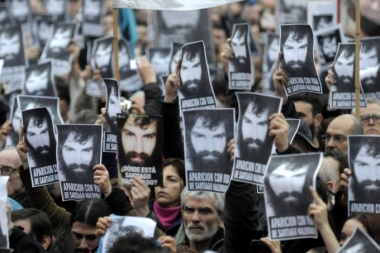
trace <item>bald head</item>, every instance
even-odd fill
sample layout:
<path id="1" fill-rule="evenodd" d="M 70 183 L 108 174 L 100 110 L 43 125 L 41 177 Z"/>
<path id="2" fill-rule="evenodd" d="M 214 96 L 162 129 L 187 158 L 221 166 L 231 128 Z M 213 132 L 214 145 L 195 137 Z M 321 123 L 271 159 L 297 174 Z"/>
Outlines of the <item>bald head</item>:
<path id="1" fill-rule="evenodd" d="M 356 135 L 363 134 L 363 130 L 360 121 L 352 115 L 348 114 L 344 114 L 337 117 L 330 123 L 327 129 L 326 133 L 325 146 L 326 150 L 336 150 L 345 154 L 347 154 L 348 150 L 348 146 L 347 137 L 350 135 Z"/>
<path id="2" fill-rule="evenodd" d="M 0 152 L 0 168 L 5 168 L 5 167 L 13 169 L 17 169 L 12 171 L 12 172 L 9 176 L 9 180 L 7 185 L 8 195 L 9 196 L 16 194 L 23 191 L 24 189 L 23 185 L 21 181 L 18 169 L 22 164 L 21 160 L 15 148 L 10 148 L 4 150 Z M 1 173 L 0 176 L 4 176 Z"/>

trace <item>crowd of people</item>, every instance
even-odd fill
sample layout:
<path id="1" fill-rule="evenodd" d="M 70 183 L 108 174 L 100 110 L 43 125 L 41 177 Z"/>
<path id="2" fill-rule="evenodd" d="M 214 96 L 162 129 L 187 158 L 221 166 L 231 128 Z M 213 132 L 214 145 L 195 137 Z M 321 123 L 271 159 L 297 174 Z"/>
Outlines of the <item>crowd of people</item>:
<path id="1" fill-rule="evenodd" d="M 112 108 L 118 101 L 117 86 L 107 86 L 109 95 L 100 85 L 100 78 L 113 78 L 113 59 L 100 54 L 112 51 L 112 44 L 105 44 L 112 34 L 112 0 L 103 0 L 101 9 L 103 29 L 100 36 L 85 36 L 83 45 L 67 30 L 55 38 L 56 31 L 44 42 L 48 45 L 57 44 L 57 53 L 52 45 L 45 54 L 63 53 L 69 53 L 71 65 L 68 72 L 54 77 L 56 90 L 49 88 L 49 96 L 56 95 L 59 99 L 58 116 L 53 114 L 54 109 L 46 108 L 27 114 L 14 106 L 14 95 L 3 81 L 0 108 L 0 176 L 8 176 L 6 202 L 0 201 L 0 210 L 6 210 L 7 227 L 0 225 L 0 250 L 7 238 L 3 235 L 7 228 L 10 252 L 100 252 L 105 234 L 112 224 L 114 215 L 148 218 L 156 222 L 154 236 L 149 238 L 137 231 L 126 232 L 120 229 L 108 252 L 166 252 L 175 253 L 219 252 L 230 253 L 259 252 L 265 248 L 271 253 L 306 252 L 337 252 L 359 228 L 380 246 L 380 214 L 360 212 L 349 215 L 348 194 L 356 201 L 370 202 L 380 194 L 378 163 L 380 151 L 376 136 L 380 134 L 380 98 L 366 98 L 366 108 L 360 108 L 357 119 L 355 109 L 330 109 L 329 92 L 348 79 L 343 73 L 348 68 L 318 67 L 318 55 L 313 50 L 311 37 L 296 38 L 290 26 L 288 35 L 280 37 L 273 36 L 278 29 L 276 9 L 280 4 L 290 17 L 297 15 L 306 22 L 297 4 L 302 1 L 273 0 L 242 1 L 208 9 L 208 24 L 203 25 L 211 41 L 184 47 L 182 55 L 176 53 L 170 61 L 161 55 L 157 66 L 148 54 L 149 50 L 158 47 L 155 40 L 166 41 L 171 39 L 186 45 L 186 32 L 196 33 L 199 27 L 186 23 L 172 12 L 156 14 L 151 10 L 118 9 L 118 36 L 127 44 L 118 48 L 130 58 L 118 60 L 128 65 L 126 72 L 134 70 L 143 86 L 138 90 L 120 90 L 121 96 L 129 102 L 128 108 Z M 191 171 L 216 167 L 227 176 L 236 157 L 265 164 L 268 156 L 323 152 L 323 161 L 317 177 L 316 187 L 294 186 L 292 191 L 308 195 L 298 204 L 314 222 L 318 231 L 318 239 L 269 240 L 265 197 L 256 184 L 231 180 L 225 193 L 191 190 L 186 181 Z M 88 198 L 78 201 L 63 201 L 59 182 L 40 187 L 33 179 L 31 168 L 46 166 L 57 163 L 60 168 L 67 168 L 74 173 L 64 175 L 64 181 L 82 180 L 99 188 L 100 198 Z M 49 14 L 70 24 L 83 22 L 83 15 L 91 17 L 96 0 L 45 1 L 41 0 L 27 0 L 32 15 Z M 25 75 L 36 83 L 47 82 L 52 67 L 38 64 L 45 51 L 23 30 L 23 41 L 30 68 Z M 380 0 L 361 0 L 361 37 L 380 37 Z M 314 75 L 315 70 L 322 84 L 323 95 L 304 92 L 288 96 L 289 74 Z M 191 99 L 215 94 L 215 101 L 209 103 L 218 107 L 235 109 L 235 115 L 215 111 L 213 119 L 200 109 L 195 113 L 181 111 L 181 99 Z M 134 177 L 126 184 L 122 184 L 119 162 L 129 165 L 158 168 L 158 184 L 150 187 L 143 178 Z M 126 154 L 118 161 L 116 153 L 98 152 L 95 147 L 100 141 L 100 124 L 106 130 L 119 131 L 116 136 L 122 141 L 116 144 L 119 153 Z M 240 64 L 248 74 L 253 69 L 251 88 L 242 93 L 229 87 L 229 68 L 236 69 Z M 346 37 L 353 36 L 355 0 L 341 1 L 338 9 Z M 4 39 L 0 28 L 0 57 L 9 62 L 25 56 L 7 51 L 14 38 Z M 233 38 L 233 24 L 248 23 L 252 39 L 250 52 L 238 48 L 249 41 L 238 30 Z M 297 176 L 297 169 L 304 164 L 283 163 L 282 167 L 296 166 L 294 170 L 278 173 L 277 178 Z M 273 203 L 282 198 L 276 190 L 280 180 L 268 179 Z M 262 96 L 253 99 L 247 94 L 267 91 L 271 85 L 274 97 L 272 101 Z M 289 137 L 289 118 L 301 120 L 293 139 Z M 40 90 L 49 85 L 35 91 L 20 87 L 16 94 L 33 95 L 47 94 Z M 292 213 L 293 204 L 274 208 L 284 216 Z M 349 135 L 362 136 L 370 135 L 373 139 L 358 139 L 356 143 L 348 145 Z M 94 82 L 100 96 L 90 96 L 87 87 Z M 0 1 L 0 14 L 3 5 L 8 7 L 22 0 Z M 166 27 L 157 27 L 149 21 L 154 15 Z M 380 54 L 376 54 L 368 67 L 380 65 Z M 51 10 L 50 4 L 56 7 L 65 2 L 62 18 L 58 9 Z M 89 56 L 94 40 L 101 51 Z M 123 119 L 111 115 L 126 111 L 131 114 Z M 57 122 L 60 117 L 63 124 L 78 124 L 78 128 L 67 128 Z M 204 15 L 183 13 L 192 17 L 203 21 Z M 356 193 L 354 188 L 367 189 L 371 194 Z M 186 130 L 182 129 L 182 113 L 190 116 L 185 118 Z M 299 48 L 286 44 L 297 40 Z M 49 67 L 49 74 L 43 73 L 41 66 Z M 156 74 L 163 71 L 169 74 L 164 78 Z M 367 170 L 363 175 L 355 172 L 360 169 Z M 210 80 L 212 86 L 200 85 Z M 334 59 L 335 53 L 329 52 L 329 57 Z M 323 19 L 317 24 L 332 21 Z M 57 29 L 65 29 L 62 22 Z M 19 27 L 26 22 L 18 20 Z M 169 31 L 178 29 L 173 36 Z M 236 131 L 236 124 L 243 126 Z M 163 143 L 159 150 L 156 143 Z M 123 127 L 118 129 L 119 120 Z M 92 127 L 81 128 L 84 124 Z"/>

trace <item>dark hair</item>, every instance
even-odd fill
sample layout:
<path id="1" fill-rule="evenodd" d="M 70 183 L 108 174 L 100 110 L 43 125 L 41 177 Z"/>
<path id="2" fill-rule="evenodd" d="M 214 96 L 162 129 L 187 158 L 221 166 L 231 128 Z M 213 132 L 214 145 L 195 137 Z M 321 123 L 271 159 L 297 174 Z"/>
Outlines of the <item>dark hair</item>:
<path id="1" fill-rule="evenodd" d="M 340 48 L 338 49 L 341 49 L 337 52 L 338 56 L 337 54 L 337 60 L 342 54 L 344 58 L 347 58 L 353 56 L 355 54 L 355 50 L 352 50 L 353 48 L 351 44 L 340 44 Z"/>
<path id="2" fill-rule="evenodd" d="M 367 231 L 367 234 L 372 237 L 371 238 L 375 240 L 377 244 L 380 244 L 380 216 L 379 214 L 367 213 L 361 213 L 357 214 L 354 214 L 348 217 L 345 222 L 352 219 L 356 220 L 362 224 Z"/>
<path id="3" fill-rule="evenodd" d="M 121 252 L 126 253 L 164 253 L 166 252 L 164 248 L 163 248 L 157 244 L 157 241 L 152 238 L 145 238 L 142 234 L 135 232 L 131 232 L 126 236 L 122 236 L 118 238 L 109 251 L 109 253 L 117 253 Z"/>
<path id="4" fill-rule="evenodd" d="M 169 158 L 165 160 L 164 159 L 162 167 L 163 169 L 168 166 L 170 166 L 170 165 L 174 167 L 176 171 L 180 178 L 180 180 L 182 180 L 184 184 L 184 186 L 186 186 L 186 182 L 185 167 L 184 162 L 182 159 L 176 158 Z"/>
<path id="5" fill-rule="evenodd" d="M 302 93 L 298 93 L 292 96 L 291 99 L 291 100 L 295 102 L 300 101 L 305 102 L 311 104 L 313 117 L 315 117 L 318 113 L 322 113 L 322 109 L 323 109 L 319 98 L 318 95 L 311 93 L 304 92 Z"/>
<path id="6" fill-rule="evenodd" d="M 71 102 L 71 99 L 68 87 L 61 84 L 58 85 L 56 84 L 58 95 L 58 97 L 62 100 L 68 101 L 67 102 L 69 106 Z"/>
<path id="7" fill-rule="evenodd" d="M 313 49 L 310 45 L 313 41 L 312 33 L 310 33 L 306 30 L 304 29 L 300 29 L 300 27 L 295 25 L 293 26 L 286 26 L 282 27 L 282 32 L 280 44 L 281 46 L 281 51 L 283 51 L 283 46 L 291 34 L 293 39 L 297 42 L 299 42 L 306 37 L 307 37 L 308 41 L 308 53 L 311 52 L 313 56 L 312 49 Z"/>
<path id="8" fill-rule="evenodd" d="M 378 144 L 378 139 L 369 137 L 357 136 L 359 137 L 350 137 L 350 162 L 353 168 L 351 168 L 355 173 L 354 162 L 361 148 L 366 148 L 366 155 L 371 157 L 380 158 L 380 147 Z"/>
<path id="9" fill-rule="evenodd" d="M 95 227 L 99 217 L 109 216 L 111 213 L 111 209 L 109 205 L 102 199 L 86 199 L 77 203 L 77 204 L 70 216 L 70 226 L 72 226 L 74 222 L 79 222 L 87 224 L 87 225 Z"/>
<path id="10" fill-rule="evenodd" d="M 348 160 L 347 156 L 343 153 L 336 150 L 326 150 L 324 153 L 324 157 L 330 157 L 334 159 L 339 162 L 339 173 L 343 173 L 343 171 L 344 169 L 349 167 L 348 164 Z"/>
<path id="11" fill-rule="evenodd" d="M 45 236 L 49 236 L 52 240 L 53 236 L 52 229 L 52 225 L 50 220 L 46 213 L 43 212 L 37 209 L 31 208 L 23 208 L 25 209 L 16 210 L 11 212 L 11 218 L 12 222 L 15 222 L 19 220 L 27 220 L 29 221 L 31 226 L 31 230 L 30 234 L 35 238 L 37 242 L 42 243 L 43 241 L 43 237 Z M 51 247 L 52 243 L 49 247 L 50 249 Z"/>

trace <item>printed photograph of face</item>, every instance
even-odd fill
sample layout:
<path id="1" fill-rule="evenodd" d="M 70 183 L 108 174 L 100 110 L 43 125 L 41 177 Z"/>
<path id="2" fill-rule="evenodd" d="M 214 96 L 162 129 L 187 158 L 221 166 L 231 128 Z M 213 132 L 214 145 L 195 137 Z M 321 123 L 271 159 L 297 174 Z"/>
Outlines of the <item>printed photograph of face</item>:
<path id="1" fill-rule="evenodd" d="M 285 17 L 288 17 L 292 20 L 288 20 L 288 22 L 295 23 L 303 23 L 307 21 L 307 1 L 291 0 L 276 0 L 280 3 L 276 5 L 280 7 L 280 13 L 285 14 L 284 18 Z"/>
<path id="2" fill-rule="evenodd" d="M 378 252 L 379 250 L 378 246 L 379 247 L 373 239 L 369 237 L 370 236 L 361 230 L 361 229 L 357 228 L 349 240 L 347 240 L 345 244 L 341 247 L 340 252 L 349 253 L 359 253 Z"/>
<path id="3" fill-rule="evenodd" d="M 46 57 L 44 58 L 51 58 L 55 59 L 68 60 L 68 59 L 70 55 L 66 50 L 70 43 L 70 40 L 74 37 L 74 33 L 75 25 L 69 24 L 59 24 L 54 27 L 54 32 L 47 45 Z"/>
<path id="4" fill-rule="evenodd" d="M 169 73 L 167 74 L 171 74 L 174 73 L 175 69 L 176 66 L 178 62 L 181 58 L 181 47 L 184 45 L 177 43 L 173 42 L 171 46 L 171 52 L 169 66 Z"/>
<path id="5" fill-rule="evenodd" d="M 353 195 L 351 199 L 354 201 L 359 201 L 365 203 L 378 203 L 379 201 L 378 197 L 380 193 L 380 141 L 379 137 L 370 136 L 372 137 L 360 136 L 362 137 L 355 136 L 351 136 L 349 140 L 350 167 L 352 168 L 353 172 L 351 176 L 350 187 Z"/>
<path id="6" fill-rule="evenodd" d="M 149 51 L 149 55 L 151 64 L 153 65 L 156 71 L 156 75 L 159 76 L 163 75 L 167 75 L 167 72 L 170 60 L 170 48 L 150 48 Z"/>
<path id="7" fill-rule="evenodd" d="M 280 102 L 277 98 L 247 93 L 237 93 L 237 95 L 239 106 L 239 114 L 238 131 L 236 156 L 243 160 L 250 161 L 262 164 L 266 164 L 271 153 L 273 142 L 268 133 L 269 121 L 269 117 L 274 113 L 278 112 Z"/>
<path id="8" fill-rule="evenodd" d="M 251 70 L 250 53 L 248 41 L 248 30 L 249 28 L 247 24 L 238 24 L 236 25 L 235 26 L 235 30 L 231 40 L 231 47 L 234 53 L 234 57 L 231 61 L 231 67 L 230 71 L 235 72 L 251 73 Z"/>
<path id="9" fill-rule="evenodd" d="M 24 50 L 22 41 L 21 32 L 21 28 L 16 29 L 12 28 L 10 29 L 5 29 L 0 32 L 0 55 L 2 55 L 4 60 L 4 67 L 8 67 L 19 66 L 25 65 L 25 58 L 23 50 Z"/>
<path id="10" fill-rule="evenodd" d="M 29 162 L 31 167 L 41 167 L 49 165 L 56 164 L 56 156 L 55 152 L 56 148 L 56 142 L 54 134 L 54 130 L 53 126 L 49 112 L 46 108 L 37 108 L 22 112 L 23 118 L 23 123 L 25 127 L 25 141 L 28 146 L 29 150 L 28 154 L 29 158 Z"/>
<path id="11" fill-rule="evenodd" d="M 130 66 L 130 60 L 128 46 L 127 41 L 123 40 L 119 40 L 118 44 L 119 48 L 118 54 L 119 68 L 120 80 L 122 80 L 126 78 L 131 74 L 129 74 Z M 113 59 L 112 62 L 113 64 Z"/>
<path id="12" fill-rule="evenodd" d="M 36 65 L 27 69 L 26 70 L 26 76 L 24 85 L 25 95 L 48 96 L 57 96 L 51 80 L 51 62 L 47 62 L 47 63 Z"/>
<path id="13" fill-rule="evenodd" d="M 377 66 L 380 62 L 380 39 L 376 38 L 371 38 L 373 39 L 362 39 L 361 42 L 362 45 L 360 53 L 360 69 L 362 70 L 369 69 L 369 68 Z M 365 75 L 364 79 L 362 74 L 361 76 L 361 82 L 363 86 L 363 90 L 364 88 L 365 87 L 371 87 L 376 86 L 377 82 L 377 80 L 376 71 L 367 71 L 368 75 Z"/>
<path id="14" fill-rule="evenodd" d="M 269 72 L 269 71 L 276 60 L 280 51 L 280 45 L 279 36 L 278 34 L 270 33 L 272 34 L 268 34 L 267 41 L 266 54 L 265 63 L 264 65 L 267 72 Z"/>
<path id="15" fill-rule="evenodd" d="M 119 151 L 119 160 L 121 166 L 128 165 L 134 166 L 149 167 L 156 166 L 157 169 L 162 161 L 161 142 L 162 144 L 162 132 L 161 119 L 157 117 L 153 117 L 144 115 L 129 114 L 125 119 L 118 119 L 119 133 L 118 141 Z"/>
<path id="16" fill-rule="evenodd" d="M 284 57 L 282 62 L 281 67 L 289 77 L 317 77 L 316 71 L 314 66 L 313 53 L 313 42 L 312 31 L 309 25 L 282 25 L 281 28 L 281 49 L 283 53 Z"/>
<path id="17" fill-rule="evenodd" d="M 112 37 L 105 37 L 94 41 L 94 50 L 92 55 L 95 66 L 94 65 L 95 68 L 100 70 L 102 78 L 109 78 L 113 77 L 112 66 L 112 62 L 111 62 L 113 51 L 112 41 Z"/>
<path id="18" fill-rule="evenodd" d="M 217 170 L 221 173 L 230 174 L 232 165 L 230 162 L 230 157 L 227 151 L 227 144 L 233 137 L 233 116 L 231 110 L 197 110 L 184 112 L 184 118 L 186 133 L 185 132 L 186 144 L 186 164 L 187 170 L 191 170 L 204 172 Z"/>
<path id="19" fill-rule="evenodd" d="M 84 0 L 83 13 L 84 18 L 84 22 L 87 23 L 101 24 L 102 22 L 102 16 L 103 16 L 101 11 L 103 7 L 104 1 L 98 0 Z"/>
<path id="20" fill-rule="evenodd" d="M 160 20 L 164 26 L 166 32 L 173 33 L 173 34 L 190 35 L 195 31 L 198 26 L 201 15 L 201 10 L 193 10 L 191 11 L 178 12 L 174 11 L 161 11 L 157 13 Z M 188 41 L 183 41 L 186 42 Z"/>
<path id="21" fill-rule="evenodd" d="M 96 125 L 57 125 L 58 135 L 58 148 L 57 155 L 59 176 L 61 181 L 75 182 L 78 183 L 93 184 L 93 167 L 101 161 L 101 142 L 102 130 L 100 126 Z"/>
<path id="22" fill-rule="evenodd" d="M 313 185 L 313 175 L 315 170 L 319 163 L 320 155 L 321 154 L 316 153 L 312 154 L 283 156 L 273 156 L 268 164 L 266 176 L 264 178 L 265 195 L 266 203 L 266 208 L 268 216 L 283 216 L 306 215 L 309 205 L 313 200 L 308 188 L 311 185 Z"/>
<path id="23" fill-rule="evenodd" d="M 323 57 L 326 64 L 331 63 L 334 61 L 336 52 L 337 52 L 338 47 L 338 43 L 342 42 L 341 41 L 339 29 L 336 30 L 336 31 L 329 33 L 321 35 L 317 35 L 317 39 L 319 46 L 320 49 L 322 53 L 321 57 Z"/>
<path id="24" fill-rule="evenodd" d="M 34 16 L 35 28 L 34 35 L 37 39 L 40 45 L 40 48 L 44 48 L 44 47 L 53 33 L 54 24 L 53 23 L 53 17 L 50 15 L 37 15 L 39 16 Z"/>
<path id="25" fill-rule="evenodd" d="M 211 87 L 205 55 L 203 42 L 198 42 L 186 45 L 182 49 L 182 62 L 180 72 L 181 87 L 179 91 L 183 98 L 187 99 L 210 96 L 212 93 Z"/>
<path id="26" fill-rule="evenodd" d="M 15 95 L 11 102 L 13 99 L 12 106 L 11 123 L 12 129 L 11 133 L 7 136 L 6 145 L 6 147 L 13 147 L 17 146 L 19 138 L 18 133 L 20 126 L 20 121 L 22 120 L 22 116 L 21 111 L 18 106 L 17 99 L 17 98 Z"/>
<path id="27" fill-rule="evenodd" d="M 45 0 L 45 6 L 47 13 L 56 17 L 57 19 L 57 21 L 64 21 L 64 19 L 66 8 L 66 1 L 64 0 Z"/>
<path id="28" fill-rule="evenodd" d="M 333 16 L 331 15 L 325 14 L 327 15 L 317 15 L 313 16 L 313 30 L 316 31 L 328 28 L 334 25 L 333 18 Z"/>
<path id="29" fill-rule="evenodd" d="M 6 28 L 10 27 L 12 25 L 11 22 L 9 13 L 7 8 L 5 4 L 0 4 L 0 24 L 3 29 Z"/>
<path id="30" fill-rule="evenodd" d="M 108 79 L 104 80 L 107 88 L 107 100 L 106 104 L 107 116 L 107 120 L 110 127 L 111 132 L 116 134 L 117 128 L 117 114 L 122 112 L 121 111 L 121 110 L 119 98 L 119 89 L 118 84 L 116 81 L 112 80 L 106 80 Z"/>
<path id="31" fill-rule="evenodd" d="M 27 22 L 28 21 L 29 11 L 29 1 L 27 0 L 13 0 L 11 1 L 10 2 L 9 9 L 12 15 L 18 24 L 22 24 Z"/>
<path id="32" fill-rule="evenodd" d="M 354 81 L 354 77 L 355 55 L 355 44 L 344 44 L 340 43 L 338 49 L 335 61 L 333 65 L 333 69 L 337 78 L 337 92 L 355 92 Z"/>

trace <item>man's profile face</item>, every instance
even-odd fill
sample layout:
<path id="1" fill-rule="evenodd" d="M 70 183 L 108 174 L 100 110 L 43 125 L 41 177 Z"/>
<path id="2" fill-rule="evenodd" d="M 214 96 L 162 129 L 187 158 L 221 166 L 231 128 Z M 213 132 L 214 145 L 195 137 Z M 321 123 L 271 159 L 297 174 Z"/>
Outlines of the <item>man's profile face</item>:
<path id="1" fill-rule="evenodd" d="M 222 122 L 216 127 L 210 129 L 204 124 L 207 119 L 203 118 L 198 118 L 195 122 L 194 126 L 191 130 L 190 135 L 191 144 L 194 150 L 195 154 L 195 158 L 199 164 L 203 164 L 203 166 L 211 166 L 219 163 L 226 154 L 224 152 L 226 148 L 227 141 L 226 132 L 226 127 L 224 122 Z"/>
<path id="2" fill-rule="evenodd" d="M 43 154 L 41 155 L 47 154 L 49 153 L 50 145 L 49 129 L 48 128 L 47 120 L 45 119 L 41 125 L 37 125 L 34 121 L 36 119 L 32 117 L 29 122 L 28 127 L 27 125 L 26 137 L 29 143 L 37 154 Z"/>
<path id="3" fill-rule="evenodd" d="M 144 166 L 151 157 L 156 146 L 157 138 L 157 123 L 152 121 L 149 125 L 140 127 L 138 124 L 130 124 L 128 119 L 122 130 L 122 143 L 125 154 L 130 163 L 137 166 Z"/>
<path id="4" fill-rule="evenodd" d="M 338 57 L 334 66 L 337 76 L 340 82 L 344 84 L 349 85 L 353 83 L 354 59 L 354 54 L 346 58 L 345 55 L 345 51 L 342 51 L 340 55 Z"/>
<path id="5" fill-rule="evenodd" d="M 41 95 L 39 96 L 46 94 L 46 92 L 48 85 L 48 70 L 40 71 L 35 70 L 31 72 L 26 81 L 26 89 L 28 93 L 28 94 L 37 95 Z"/>
<path id="6" fill-rule="evenodd" d="M 233 50 L 235 57 L 235 59 L 239 61 L 239 63 L 245 63 L 247 59 L 246 49 L 245 44 L 245 35 L 241 33 L 243 32 L 241 31 L 237 31 L 231 41 L 231 46 Z"/>
<path id="7" fill-rule="evenodd" d="M 199 53 L 197 53 L 193 59 L 188 59 L 188 53 L 183 54 L 183 60 L 181 66 L 181 73 L 180 73 L 183 85 L 187 87 L 188 89 L 193 90 L 198 89 L 200 85 L 201 81 L 202 70 Z"/>
<path id="8" fill-rule="evenodd" d="M 242 123 L 242 136 L 244 145 L 242 145 L 244 148 L 249 150 L 252 152 L 258 152 L 260 148 L 264 145 L 264 142 L 267 136 L 268 131 L 269 117 L 269 111 L 265 110 L 261 113 L 255 115 L 255 111 L 256 107 L 254 103 L 250 103 L 247 108 L 243 116 Z"/>
<path id="9" fill-rule="evenodd" d="M 296 41 L 295 39 L 295 35 L 292 31 L 289 35 L 283 46 L 284 59 L 287 66 L 293 70 L 298 71 L 296 70 L 301 70 L 305 63 L 307 55 L 308 43 L 308 38 L 306 34 L 300 41 Z"/>
<path id="10" fill-rule="evenodd" d="M 19 55 L 20 47 L 20 39 L 18 35 L 18 33 L 10 34 L 5 33 L 7 32 L 3 32 L 1 33 L 0 34 L 0 56 L 1 54 L 4 58 L 6 62 L 7 61 L 12 60 L 10 61 L 16 60 Z"/>
<path id="11" fill-rule="evenodd" d="M 94 138 L 89 136 L 86 142 L 79 142 L 75 137 L 75 135 L 72 131 L 68 136 L 62 147 L 62 156 L 65 164 L 69 172 L 78 175 L 86 175 L 91 168 L 89 167 L 93 157 L 93 150 Z"/>
<path id="12" fill-rule="evenodd" d="M 269 183 L 271 188 L 274 192 L 277 198 L 275 199 L 280 199 L 284 201 L 286 205 L 295 205 L 301 201 L 300 197 L 302 193 L 305 180 L 306 179 L 307 165 L 300 167 L 295 168 L 291 163 L 282 164 L 271 173 L 269 177 Z"/>
<path id="13" fill-rule="evenodd" d="M 371 150 L 370 150 L 369 146 L 365 145 L 360 148 L 360 149 L 354 161 L 354 167 L 356 172 L 358 172 L 354 174 L 358 183 L 358 189 L 366 191 L 366 195 L 379 196 L 380 192 L 380 180 L 378 180 L 380 177 L 380 162 L 379 157 L 370 154 Z"/>
<path id="14" fill-rule="evenodd" d="M 337 49 L 337 45 L 336 38 L 334 37 L 327 37 L 323 40 L 322 45 L 322 50 L 325 56 L 329 57 L 330 58 L 334 58 Z"/>
<path id="15" fill-rule="evenodd" d="M 185 202 L 183 209 L 182 214 L 184 220 L 185 228 L 185 233 L 190 241 L 199 242 L 212 238 L 216 233 L 218 231 L 220 222 L 221 220 L 216 208 L 215 207 L 215 200 L 210 197 L 203 199 L 198 199 L 194 197 L 188 197 Z"/>
<path id="16" fill-rule="evenodd" d="M 101 70 L 102 73 L 106 72 L 106 69 L 108 69 L 110 63 L 110 59 L 112 54 L 112 45 L 110 44 L 111 45 L 100 44 L 97 49 L 95 53 L 95 63 L 97 68 Z"/>
<path id="17" fill-rule="evenodd" d="M 70 42 L 71 36 L 71 34 L 70 29 L 66 29 L 58 28 L 54 34 L 50 41 L 50 50 L 54 53 L 62 53 L 66 51 L 66 49 Z"/>
<path id="18" fill-rule="evenodd" d="M 366 50 L 361 49 L 363 50 L 360 53 L 360 69 L 365 69 L 372 66 L 376 66 L 379 62 L 378 56 L 377 52 L 376 47 L 372 47 Z"/>

